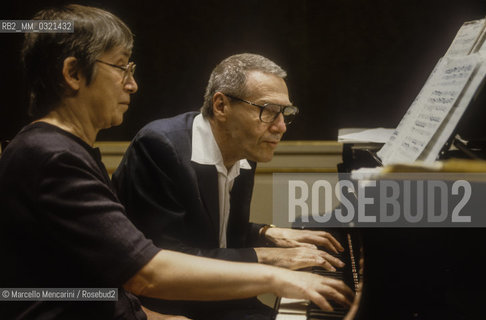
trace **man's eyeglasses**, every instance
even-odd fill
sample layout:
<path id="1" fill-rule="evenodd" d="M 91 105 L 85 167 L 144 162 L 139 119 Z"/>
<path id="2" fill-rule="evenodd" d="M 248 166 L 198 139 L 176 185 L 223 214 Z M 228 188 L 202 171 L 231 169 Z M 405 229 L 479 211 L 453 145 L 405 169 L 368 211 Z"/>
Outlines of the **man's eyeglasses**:
<path id="1" fill-rule="evenodd" d="M 97 59 L 96 62 L 102 63 L 109 66 L 122 70 L 124 72 L 123 74 L 123 78 L 122 82 L 124 85 L 130 76 L 133 77 L 135 70 L 136 64 L 133 62 L 129 62 L 126 66 L 122 66 L 113 64 L 100 60 Z"/>
<path id="2" fill-rule="evenodd" d="M 240 101 L 256 107 L 260 108 L 260 113 L 259 117 L 262 122 L 267 123 L 271 123 L 275 121 L 281 112 L 282 116 L 283 114 L 284 122 L 286 125 L 290 124 L 298 113 L 299 113 L 299 109 L 295 106 L 287 106 L 275 104 L 267 103 L 261 105 L 242 99 L 233 96 L 228 94 L 223 94 L 232 99 Z"/>

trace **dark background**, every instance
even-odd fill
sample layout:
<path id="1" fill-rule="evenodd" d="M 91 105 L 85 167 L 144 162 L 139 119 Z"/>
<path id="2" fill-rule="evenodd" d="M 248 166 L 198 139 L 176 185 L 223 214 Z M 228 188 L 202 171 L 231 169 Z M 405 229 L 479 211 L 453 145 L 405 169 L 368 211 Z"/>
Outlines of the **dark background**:
<path id="1" fill-rule="evenodd" d="M 259 53 L 273 60 L 287 70 L 291 101 L 301 109 L 301 115 L 286 133 L 286 140 L 299 140 L 336 139 L 338 127 L 395 127 L 419 91 L 436 62 L 446 51 L 463 22 L 486 16 L 486 0 L 320 0 L 294 0 L 288 1 L 266 0 L 198 0 L 168 1 L 160 0 L 119 2 L 82 1 L 77 3 L 98 6 L 114 13 L 127 23 L 136 36 L 133 59 L 137 64 L 136 79 L 140 87 L 121 126 L 100 132 L 98 140 L 130 140 L 142 126 L 152 120 L 199 108 L 210 72 L 219 61 L 232 54 L 244 52 Z M 19 34 L 0 34 L 0 98 L 0 139 L 10 138 L 29 120 L 26 114 L 26 101 L 18 56 L 23 36 Z M 0 19 L 30 19 L 36 11 L 44 7 L 69 2 L 57 1 L 19 1 L 9 4 L 1 4 Z M 469 109 L 461 128 L 466 135 L 486 137 L 483 121 L 486 117 L 486 103 L 475 102 Z"/>

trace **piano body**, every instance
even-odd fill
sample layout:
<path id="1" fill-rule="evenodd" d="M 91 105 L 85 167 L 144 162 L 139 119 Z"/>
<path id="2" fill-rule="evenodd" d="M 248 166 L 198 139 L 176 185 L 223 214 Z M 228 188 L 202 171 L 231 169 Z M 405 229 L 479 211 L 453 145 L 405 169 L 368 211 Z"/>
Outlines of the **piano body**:
<path id="1" fill-rule="evenodd" d="M 362 278 L 361 295 L 355 319 L 443 319 L 486 319 L 486 278 L 483 271 L 486 267 L 486 229 L 477 227 L 461 228 L 454 227 L 414 228 L 408 227 L 356 228 L 360 241 L 359 248 L 364 261 Z M 410 163 L 420 160 L 430 163 L 438 159 L 463 158 L 486 160 L 486 133 L 484 119 L 478 119 L 486 104 L 486 93 L 483 89 L 486 77 L 486 18 L 467 22 L 462 25 L 444 56 L 440 58 L 423 87 L 382 149 L 377 153 L 382 145 L 351 143 L 343 145 L 343 163 L 338 166 L 338 172 L 345 173 L 363 167 L 379 167 L 382 160 L 385 164 Z M 311 316 L 311 312 L 307 311 L 306 319 L 343 319 L 344 315 Z M 479 182 L 478 193 L 480 197 L 486 186 L 485 178 Z M 350 283 L 349 277 L 355 276 L 347 270 L 343 275 L 345 282 Z M 486 213 L 486 209 L 480 207 L 476 210 Z M 457 133 L 470 141 L 465 142 Z M 340 232 L 349 233 L 345 228 Z"/>
<path id="2" fill-rule="evenodd" d="M 486 319 L 486 278 L 483 271 L 486 267 L 486 229 L 477 227 L 460 228 L 456 227 L 412 228 L 408 227 L 374 227 L 334 230 L 346 234 L 356 234 L 351 238 L 359 238 L 357 245 L 353 244 L 354 254 L 362 252 L 363 264 L 353 269 L 363 269 L 361 293 L 356 314 L 348 319 L 391 319 L 395 320 L 416 319 L 439 319 L 444 320 L 475 319 Z M 486 90 L 481 90 L 486 80 L 486 18 L 464 22 L 446 53 L 436 64 L 423 87 L 384 146 L 371 143 L 351 143 L 343 145 L 343 163 L 338 166 L 338 173 L 346 173 L 362 167 L 372 167 L 398 163 L 413 164 L 418 160 L 429 164 L 439 159 L 463 158 L 481 160 L 480 171 L 486 172 L 484 162 L 486 158 L 486 133 L 484 119 L 479 119 L 486 105 Z M 311 308 L 306 308 L 304 319 L 344 319 L 344 312 L 316 315 Z M 353 288 L 353 278 L 360 277 L 348 269 L 338 275 Z M 486 189 L 486 181 L 484 177 L 477 182 L 477 195 L 481 198 Z M 486 208 L 481 208 L 483 201 L 473 207 L 474 215 L 486 214 Z M 406 180 L 425 180 L 419 175 L 407 175 Z M 466 172 L 475 166 L 460 168 L 456 172 Z M 416 193 L 424 197 L 424 189 L 415 189 Z M 283 313 L 278 315 L 277 319 L 302 319 L 284 317 Z M 284 312 L 291 313 L 283 300 Z M 456 179 L 468 179 L 459 173 Z M 466 141 L 456 134 L 461 134 Z M 358 262 L 362 259 L 353 257 Z M 372 211 L 376 208 L 366 208 Z"/>
<path id="3" fill-rule="evenodd" d="M 364 261 L 364 283 L 361 301 L 356 319 L 485 319 L 486 315 L 483 304 L 486 300 L 484 269 L 486 261 L 485 230 L 481 228 L 366 228 L 360 230 L 363 243 Z M 457 149 L 441 153 L 441 158 L 446 159 L 453 157 L 467 158 L 474 154 L 474 158 L 481 158 L 485 156 L 484 143 L 476 142 L 469 145 L 475 147 L 464 153 Z M 350 168 L 359 166 L 353 157 L 344 160 Z M 347 154 L 366 158 L 361 149 L 352 150 Z M 367 149 L 366 154 L 374 151 Z M 354 145 L 346 147 L 354 149 Z"/>
<path id="4" fill-rule="evenodd" d="M 346 248 L 343 258 L 347 266 L 335 275 L 347 283 L 352 289 L 356 290 L 356 281 L 360 281 L 362 290 L 357 312 L 353 319 L 419 319 L 486 319 L 486 287 L 486 230 L 482 228 L 335 228 L 328 231 L 335 235 Z M 311 304 L 285 299 L 278 302 L 276 320 L 329 319 L 344 319 L 347 311 L 338 307 L 335 313 L 320 312 Z M 350 170 L 374 163 L 374 152 L 381 146 L 351 144 L 343 147 L 343 162 L 339 167 L 340 171 Z M 483 143 L 476 142 L 469 145 L 476 147 L 466 152 L 456 149 L 442 154 L 442 158 L 461 157 L 468 157 L 473 153 L 478 157 L 484 157 Z M 322 273 L 321 268 L 314 268 L 311 272 Z M 333 276 L 329 273 L 323 273 L 327 276 Z"/>

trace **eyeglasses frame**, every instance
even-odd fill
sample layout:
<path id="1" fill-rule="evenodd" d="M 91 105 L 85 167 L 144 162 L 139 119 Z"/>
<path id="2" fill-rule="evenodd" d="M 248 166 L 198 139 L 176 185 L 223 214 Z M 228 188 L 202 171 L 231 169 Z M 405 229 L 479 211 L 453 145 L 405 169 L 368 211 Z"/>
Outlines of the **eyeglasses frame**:
<path id="1" fill-rule="evenodd" d="M 232 99 L 249 104 L 250 105 L 260 108 L 260 112 L 259 117 L 260 121 L 264 123 L 272 123 L 276 120 L 279 115 L 280 114 L 284 115 L 284 112 L 286 108 L 295 108 L 296 112 L 291 116 L 296 116 L 299 112 L 299 111 L 298 107 L 294 106 L 286 106 L 273 103 L 265 103 L 264 105 L 260 105 L 240 98 L 224 93 L 222 93 L 226 96 Z M 262 115 L 263 111 L 268 105 L 274 105 L 280 107 L 280 111 L 279 112 L 275 114 L 274 118 L 270 121 L 265 121 L 262 119 Z M 286 120 L 285 116 L 283 116 L 284 118 L 284 122 L 287 126 L 288 125 L 292 123 L 291 119 L 287 121 Z"/>
<path id="2" fill-rule="evenodd" d="M 125 84 L 129 77 L 129 74 L 133 77 L 135 70 L 136 64 L 133 62 L 129 62 L 126 66 L 122 66 L 110 63 L 97 59 L 94 61 L 113 67 L 121 70 L 124 72 L 123 77 L 122 83 Z"/>

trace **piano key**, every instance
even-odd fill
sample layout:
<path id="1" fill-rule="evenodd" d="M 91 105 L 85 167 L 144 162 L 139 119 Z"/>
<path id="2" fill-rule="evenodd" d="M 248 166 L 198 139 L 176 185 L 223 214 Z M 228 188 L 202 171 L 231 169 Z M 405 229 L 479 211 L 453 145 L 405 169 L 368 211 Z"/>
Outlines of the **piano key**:
<path id="1" fill-rule="evenodd" d="M 297 301 L 294 299 L 286 299 L 282 298 L 277 309 L 278 313 L 275 320 L 326 320 L 343 319 L 348 312 L 348 308 L 340 305 L 333 301 L 329 301 L 334 310 L 332 312 L 320 310 L 316 305 L 305 300 Z M 356 260 L 354 256 L 356 254 L 353 250 L 353 246 L 350 235 L 346 232 L 334 237 L 345 247 L 345 251 L 337 254 L 329 253 L 337 257 L 346 264 L 343 268 L 338 268 L 335 272 L 328 271 L 321 267 L 306 268 L 304 271 L 309 271 L 316 274 L 327 277 L 344 281 L 350 288 L 355 289 L 360 277 L 357 273 Z"/>
<path id="2" fill-rule="evenodd" d="M 281 298 L 279 306 L 279 313 L 290 314 L 303 314 L 305 315 L 307 309 L 310 304 L 310 300 L 301 299 Z"/>
<path id="3" fill-rule="evenodd" d="M 291 314 L 278 314 L 275 319 L 276 320 L 307 320 L 307 318 L 306 314 L 299 315 Z"/>

